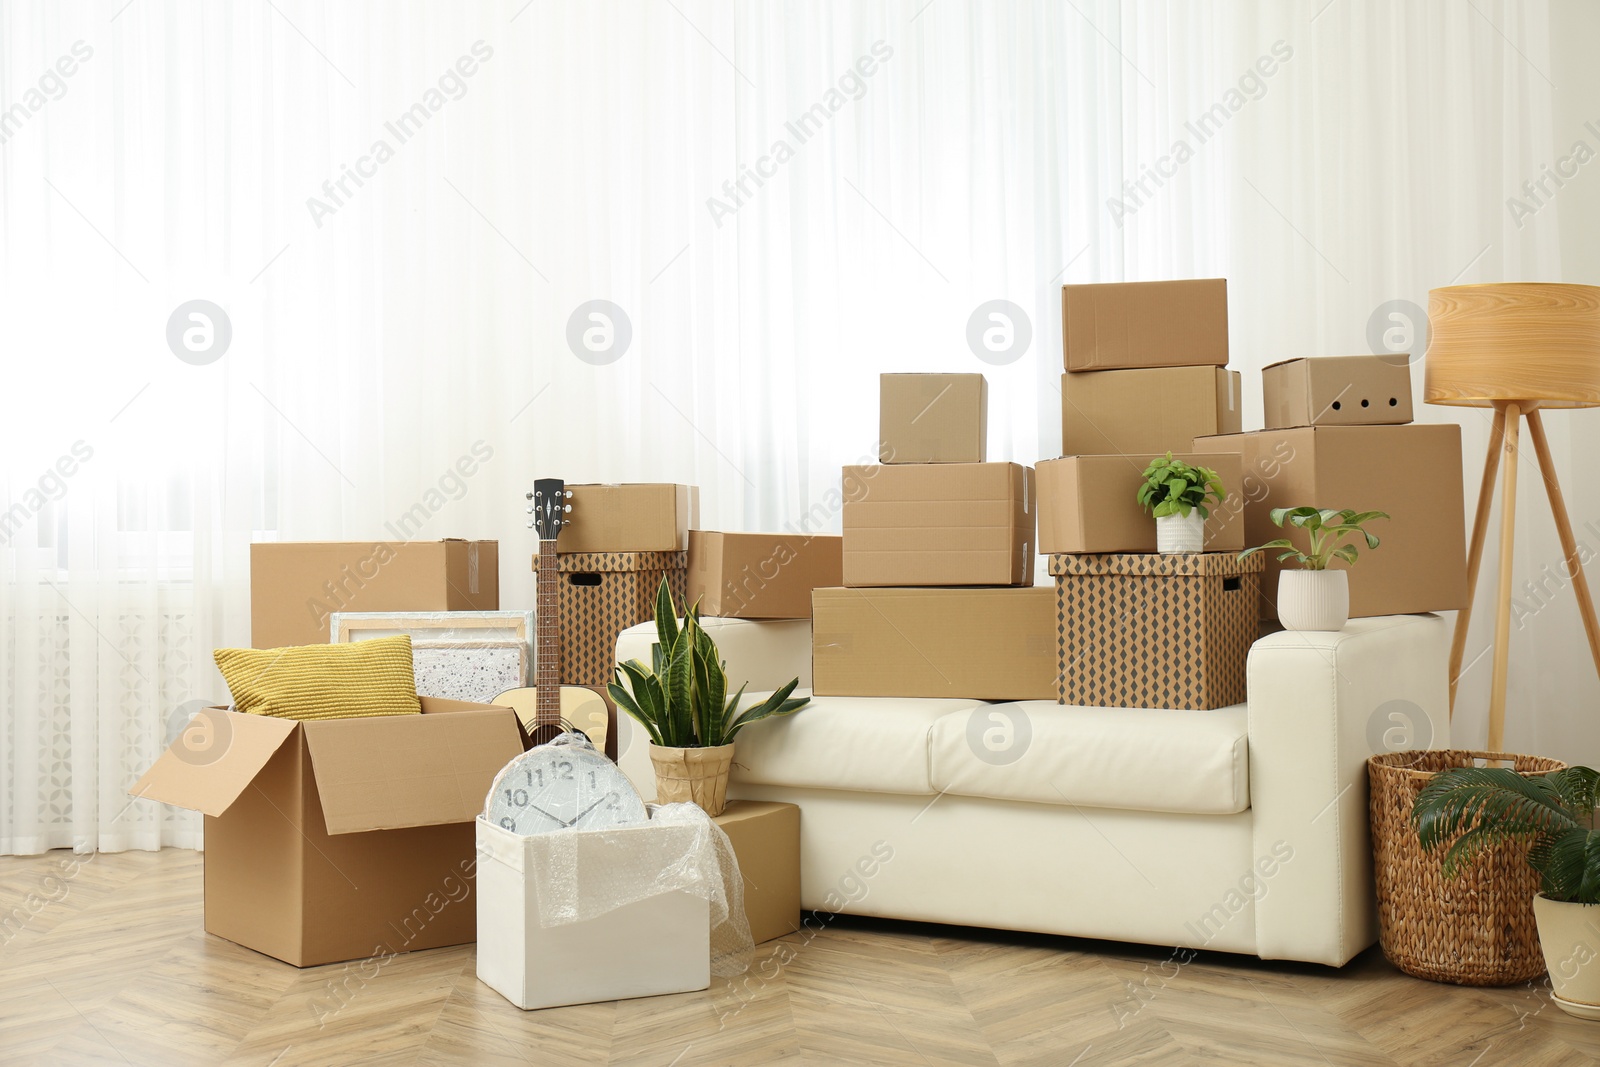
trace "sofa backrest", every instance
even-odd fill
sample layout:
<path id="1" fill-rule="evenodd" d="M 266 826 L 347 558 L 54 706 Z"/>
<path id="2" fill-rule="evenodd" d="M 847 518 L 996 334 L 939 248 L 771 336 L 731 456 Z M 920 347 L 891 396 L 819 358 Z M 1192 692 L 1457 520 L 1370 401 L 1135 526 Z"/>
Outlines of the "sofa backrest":
<path id="1" fill-rule="evenodd" d="M 705 617 L 700 621 L 716 644 L 725 664 L 732 691 L 748 681 L 748 693 L 769 692 L 798 677 L 800 689 L 811 687 L 811 625 L 809 619 L 789 620 L 755 620 Z M 616 648 L 617 662 L 636 658 L 649 665 L 656 634 L 654 622 L 647 622 L 622 630 Z"/>

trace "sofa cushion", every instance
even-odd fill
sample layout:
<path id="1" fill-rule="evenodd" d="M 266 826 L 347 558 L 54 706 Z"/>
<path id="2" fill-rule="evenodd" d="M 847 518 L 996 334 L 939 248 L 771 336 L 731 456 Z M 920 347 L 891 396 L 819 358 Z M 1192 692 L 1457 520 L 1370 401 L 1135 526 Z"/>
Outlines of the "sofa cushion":
<path id="1" fill-rule="evenodd" d="M 732 780 L 744 784 L 922 795 L 936 793 L 929 779 L 928 736 L 935 723 L 980 705 L 981 701 L 965 699 L 900 698 L 828 696 L 814 698 L 811 704 L 792 715 L 751 725 L 737 735 Z M 745 706 L 755 703 L 747 692 Z"/>
<path id="2" fill-rule="evenodd" d="M 1048 701 L 1026 701 L 985 706 L 944 716 L 934 723 L 930 736 L 930 783 L 934 790 L 968 796 L 1061 805 L 1202 814 L 1233 814 L 1249 808 L 1246 707 L 1242 704 L 1211 711 L 1193 711 L 1062 706 Z"/>

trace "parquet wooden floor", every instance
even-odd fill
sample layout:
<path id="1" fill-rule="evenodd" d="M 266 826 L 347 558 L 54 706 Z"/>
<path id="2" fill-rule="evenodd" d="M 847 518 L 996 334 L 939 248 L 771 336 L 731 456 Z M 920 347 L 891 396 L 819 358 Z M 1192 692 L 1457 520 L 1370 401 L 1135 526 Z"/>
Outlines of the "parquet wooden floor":
<path id="1" fill-rule="evenodd" d="M 62 888 L 44 880 L 66 854 L 0 860 L 0 955 L 0 1063 L 156 1065 L 530 1064 L 683 1066 L 740 1064 L 1035 1064 L 1053 1067 L 1109 1067 L 1124 1064 L 1530 1067 L 1600 1063 L 1600 1025 L 1568 1018 L 1550 1004 L 1542 986 L 1484 990 L 1437 985 L 1405 977 L 1372 949 L 1341 971 L 1207 953 L 1179 967 L 1168 950 L 1105 942 L 840 918 L 809 939 L 799 935 L 760 947 L 750 976 L 700 993 L 528 1012 L 517 1010 L 475 979 L 472 946 L 417 953 L 390 961 L 368 980 L 345 981 L 346 993 L 319 1023 L 317 1007 L 346 972 L 343 965 L 300 971 L 202 932 L 200 855 L 172 850 L 95 856 Z M 13 913 L 33 893 L 58 899 Z"/>

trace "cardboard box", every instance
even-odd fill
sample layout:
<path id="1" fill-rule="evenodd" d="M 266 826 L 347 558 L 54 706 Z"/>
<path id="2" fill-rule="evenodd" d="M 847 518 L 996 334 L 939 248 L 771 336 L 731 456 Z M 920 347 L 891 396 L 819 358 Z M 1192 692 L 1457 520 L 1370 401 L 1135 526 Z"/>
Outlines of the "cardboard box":
<path id="1" fill-rule="evenodd" d="M 842 585 L 842 537 L 828 535 L 766 534 L 692 530 L 689 534 L 687 600 L 691 604 L 699 602 L 702 616 L 768 619 L 810 618 L 812 589 Z"/>
<path id="2" fill-rule="evenodd" d="M 616 640 L 623 629 L 654 619 L 655 597 L 664 577 L 681 612 L 686 602 L 686 552 L 635 552 L 575 553 L 562 550 L 558 554 L 558 570 L 561 578 L 560 605 L 561 683 L 569 685 L 605 688 L 614 678 Z M 538 554 L 533 555 L 533 570 L 538 571 Z"/>
<path id="3" fill-rule="evenodd" d="M 1136 494 L 1143 482 L 1143 472 L 1156 455 L 1127 456 L 1071 456 L 1039 463 L 1037 469 L 1039 501 L 1039 548 L 1041 553 L 1148 553 L 1156 551 L 1155 521 L 1137 501 Z M 1241 472 L 1237 458 L 1223 454 L 1183 453 L 1173 457 L 1189 464 L 1214 469 L 1228 494 L 1222 503 L 1207 505 L 1210 512 L 1205 524 L 1206 551 L 1238 551 L 1245 548 Z"/>
<path id="4" fill-rule="evenodd" d="M 1235 552 L 1187 554 L 1149 554 L 1051 555 L 1048 570 L 1056 577 L 1059 680 L 1058 702 L 1077 706 L 1211 710 L 1245 701 L 1247 657 L 1259 631 L 1258 604 L 1262 555 L 1240 560 Z"/>
<path id="5" fill-rule="evenodd" d="M 1240 373 L 1208 366 L 1174 368 L 1068 373 L 1062 375 L 1063 455 L 1144 454 L 1191 451 L 1194 437 L 1240 432 Z"/>
<path id="6" fill-rule="evenodd" d="M 251 646 L 260 648 L 329 643 L 330 617 L 333 612 L 416 611 L 493 611 L 499 609 L 498 542 L 449 539 L 437 541 L 263 542 L 251 544 Z"/>
<path id="7" fill-rule="evenodd" d="M 880 377 L 880 462 L 885 463 L 978 463 L 986 461 L 987 419 L 987 385 L 983 374 L 884 373 Z"/>
<path id="8" fill-rule="evenodd" d="M 800 809 L 794 804 L 731 799 L 723 813 L 713 820 L 729 837 L 743 877 L 745 909 L 754 943 L 759 944 L 800 930 Z"/>
<path id="9" fill-rule="evenodd" d="M 477 911 L 479 927 L 496 933 L 477 944 L 476 976 L 521 1009 L 532 1009 L 701 990 L 710 985 L 710 917 L 708 900 L 680 889 L 642 898 L 582 921 L 545 923 L 555 917 L 556 904 L 541 898 L 541 884 L 556 869 L 571 866 L 580 881 L 576 891 L 582 900 L 586 880 L 596 882 L 596 891 L 615 895 L 617 889 L 603 884 L 621 858 L 631 872 L 650 862 L 665 870 L 692 848 L 696 828 L 689 825 L 644 825 L 627 828 L 521 836 L 478 818 L 476 825 L 479 857 Z"/>
<path id="10" fill-rule="evenodd" d="M 1073 285 L 1062 286 L 1064 368 L 1069 371 L 1188 366 L 1226 366 L 1229 357 L 1226 279 L 1185 280 Z"/>
<path id="11" fill-rule="evenodd" d="M 564 553 L 681 552 L 687 549 L 687 531 L 698 525 L 698 487 L 665 483 L 637 483 L 629 484 L 575 484 L 565 486 L 571 493 L 571 511 L 560 535 L 559 550 Z"/>
<path id="12" fill-rule="evenodd" d="M 1056 692 L 1057 652 L 1054 591 L 1046 586 L 1016 588 L 951 588 L 817 589 L 813 595 L 813 692 L 818 695 L 922 697 L 961 697 L 994 700 L 1054 699 Z"/>
<path id="13" fill-rule="evenodd" d="M 1034 470 L 1014 463 L 897 465 L 843 468 L 843 483 L 859 490 L 848 495 L 843 507 L 843 579 L 845 586 L 922 586 L 1027 585 L 1033 583 L 1035 541 Z"/>
<path id="14" fill-rule="evenodd" d="M 473 825 L 497 771 L 524 750 L 525 737 L 510 709 L 422 697 L 423 714 L 305 722 L 212 709 L 202 711 L 129 793 L 204 813 L 205 930 L 298 967 L 471 942 L 477 937 L 471 896 L 475 870 Z"/>
<path id="15" fill-rule="evenodd" d="M 1262 370 L 1265 424 L 1268 429 L 1324 425 L 1396 425 L 1413 421 L 1410 367 L 1370 354 L 1366 355 L 1299 358 L 1273 363 Z"/>
<path id="16" fill-rule="evenodd" d="M 1193 446 L 1199 452 L 1230 452 L 1240 454 L 1245 490 L 1245 539 L 1252 546 L 1287 535 L 1269 520 L 1272 508 L 1303 506 L 1388 511 L 1390 520 L 1375 520 L 1370 530 L 1382 540 L 1379 549 L 1370 551 L 1361 543 L 1358 564 L 1349 572 L 1351 618 L 1460 609 L 1466 604 L 1465 523 L 1459 426 L 1451 424 L 1411 426 L 1320 426 L 1197 439 Z M 1277 574 L 1284 568 L 1271 552 L 1262 581 L 1262 617 L 1276 619 Z M 1293 531 L 1289 536 L 1304 545 L 1303 535 Z"/>

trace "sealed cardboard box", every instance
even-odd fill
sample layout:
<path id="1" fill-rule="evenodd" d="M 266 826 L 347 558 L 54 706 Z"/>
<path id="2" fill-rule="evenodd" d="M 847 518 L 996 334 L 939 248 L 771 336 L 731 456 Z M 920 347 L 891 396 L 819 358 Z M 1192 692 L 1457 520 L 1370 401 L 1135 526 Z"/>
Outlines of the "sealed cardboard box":
<path id="1" fill-rule="evenodd" d="M 498 542 L 448 539 L 439 541 L 265 542 L 251 544 L 251 641 L 256 649 L 329 642 L 330 618 L 333 612 L 437 611 L 493 611 L 499 609 Z"/>
<path id="2" fill-rule="evenodd" d="M 1069 285 L 1062 286 L 1064 368 L 1069 371 L 1188 366 L 1226 366 L 1229 357 L 1226 279 L 1185 280 Z"/>
<path id="3" fill-rule="evenodd" d="M 205 813 L 205 930 L 298 967 L 472 942 L 476 935 L 472 895 L 475 871 L 473 825 L 497 771 L 524 750 L 525 736 L 510 709 L 424 697 L 421 714 L 303 722 L 215 709 L 204 709 L 129 793 Z"/>
<path id="4" fill-rule="evenodd" d="M 563 552 L 588 553 L 645 552 L 685 552 L 688 530 L 698 525 L 698 487 L 665 483 L 633 483 L 629 484 L 573 484 L 566 487 L 571 493 L 571 510 L 561 533 L 560 548 Z"/>
<path id="5" fill-rule="evenodd" d="M 753 941 L 756 945 L 798 931 L 800 923 L 800 809 L 794 804 L 731 799 L 723 813 L 713 820 L 728 835 L 744 880 L 744 903 Z"/>
<path id="6" fill-rule="evenodd" d="M 1058 702 L 1075 706 L 1211 710 L 1245 701 L 1247 658 L 1258 633 L 1259 577 L 1264 563 L 1260 554 L 1241 561 L 1234 552 L 1186 554 L 1050 555 L 1049 570 L 1056 577 L 1059 680 Z"/>
<path id="7" fill-rule="evenodd" d="M 961 697 L 994 700 L 1054 699 L 1056 692 L 1057 652 L 1054 591 L 1046 586 L 1016 588 L 943 588 L 819 589 L 813 593 L 813 691 L 818 695 L 926 697 Z"/>
<path id="8" fill-rule="evenodd" d="M 1460 609 L 1466 603 L 1465 524 L 1459 427 L 1453 424 L 1412 426 L 1319 426 L 1196 439 L 1195 451 L 1239 453 L 1245 490 L 1245 539 L 1254 546 L 1285 535 L 1305 544 L 1299 532 L 1286 533 L 1270 521 L 1271 509 L 1306 505 L 1329 509 L 1382 510 L 1392 518 L 1374 521 L 1369 529 L 1382 540 L 1379 549 L 1370 551 L 1361 543 L 1358 564 L 1348 570 L 1351 618 Z M 1276 552 L 1270 555 L 1262 581 L 1262 617 L 1276 619 L 1277 574 L 1287 565 L 1275 562 Z M 1345 570 L 1346 563 L 1335 559 L 1333 566 Z"/>
<path id="9" fill-rule="evenodd" d="M 710 910 L 706 898 L 679 889 L 644 896 L 586 919 L 559 922 L 564 899 L 583 900 L 587 892 L 616 895 L 617 887 L 605 883 L 621 863 L 635 873 L 652 864 L 663 870 L 681 861 L 695 841 L 696 828 L 690 825 L 649 825 L 563 834 L 516 835 L 480 818 L 476 824 L 479 855 L 477 917 L 481 929 L 496 931 L 477 944 L 476 976 L 521 1009 L 532 1009 L 702 990 L 710 985 Z M 551 879 L 570 876 L 580 884 L 562 887 L 559 900 Z"/>
<path id="10" fill-rule="evenodd" d="M 1062 376 L 1063 455 L 1142 454 L 1191 451 L 1194 437 L 1240 432 L 1240 373 L 1209 366 L 1068 373 Z"/>
<path id="11" fill-rule="evenodd" d="M 561 682 L 568 685 L 603 688 L 614 680 L 616 641 L 623 628 L 654 619 L 655 597 L 664 577 L 680 610 L 686 601 L 687 552 L 569 552 L 564 549 L 558 553 L 560 620 Z M 539 557 L 533 556 L 533 570 L 538 571 Z"/>
<path id="12" fill-rule="evenodd" d="M 1136 500 L 1136 493 L 1144 481 L 1142 473 L 1156 455 L 1125 456 L 1071 456 L 1039 463 L 1037 469 L 1039 504 L 1039 548 L 1041 553 L 1139 553 L 1156 551 L 1155 521 Z M 1208 505 L 1204 543 L 1208 552 L 1244 549 L 1243 497 L 1240 466 L 1236 457 L 1223 454 L 1176 453 L 1174 459 L 1215 470 L 1227 493 L 1222 503 Z"/>
<path id="13" fill-rule="evenodd" d="M 843 505 L 843 582 L 850 587 L 906 586 L 1029 585 L 1033 580 L 1035 545 L 1034 471 L 1015 463 L 978 464 L 896 465 L 844 468 L 843 483 L 856 489 Z"/>
<path id="14" fill-rule="evenodd" d="M 1265 425 L 1268 429 L 1323 425 L 1373 425 L 1410 423 L 1413 416 L 1409 366 L 1370 354 L 1291 359 L 1272 364 L 1263 369 L 1263 386 Z"/>
<path id="15" fill-rule="evenodd" d="M 689 534 L 687 597 L 689 604 L 699 603 L 702 616 L 768 619 L 810 618 L 812 589 L 842 585 L 842 537 L 826 535 L 766 534 L 691 530 Z"/>
<path id="16" fill-rule="evenodd" d="M 973 463 L 986 461 L 987 417 L 987 385 L 983 374 L 884 373 L 880 377 L 880 461 L 886 463 Z"/>

